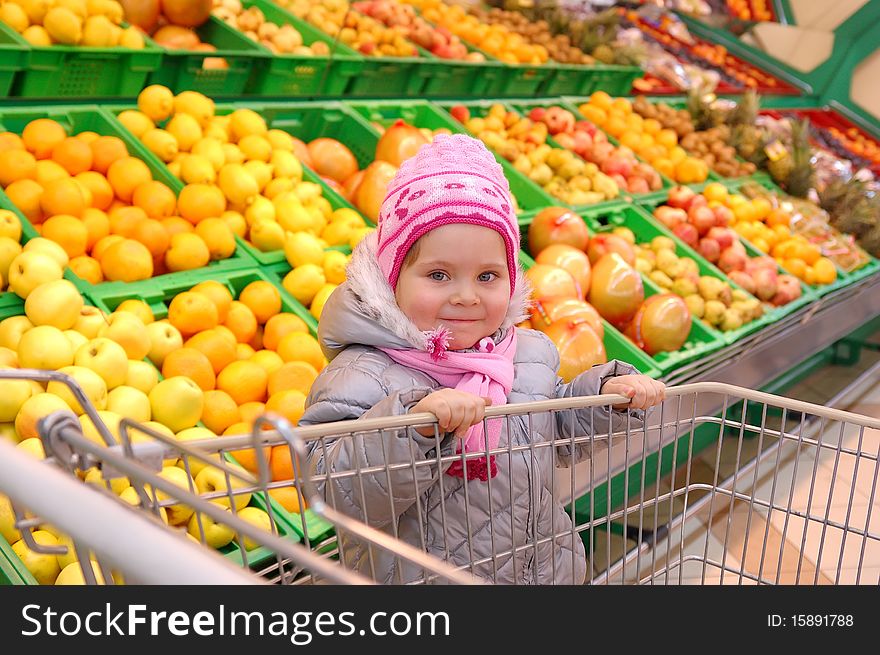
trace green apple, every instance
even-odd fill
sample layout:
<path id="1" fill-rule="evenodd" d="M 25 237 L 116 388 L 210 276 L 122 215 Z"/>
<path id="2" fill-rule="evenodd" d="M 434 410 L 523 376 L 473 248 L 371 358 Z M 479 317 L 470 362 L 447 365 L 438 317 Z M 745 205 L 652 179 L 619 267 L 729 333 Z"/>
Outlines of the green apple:
<path id="1" fill-rule="evenodd" d="M 83 335 L 88 339 L 93 339 L 97 337 L 99 329 L 107 323 L 106 314 L 101 309 L 91 306 L 86 305 L 81 309 L 79 318 L 72 328 Z"/>
<path id="2" fill-rule="evenodd" d="M 0 321 L 0 346 L 17 351 L 21 336 L 27 331 L 34 327 L 30 320 L 25 316 L 22 315 L 18 316 L 13 316 Z"/>
<path id="3" fill-rule="evenodd" d="M 20 442 L 19 448 L 23 442 L 31 438 L 38 437 L 37 426 L 38 420 L 56 411 L 70 411 L 69 407 L 65 401 L 53 394 L 42 392 L 33 395 L 25 401 L 15 419 L 15 429 Z"/>
<path id="4" fill-rule="evenodd" d="M 7 496 L 0 495 L 0 534 L 9 544 L 13 544 L 21 538 L 20 532 L 15 526 L 16 519 L 11 502 Z"/>
<path id="5" fill-rule="evenodd" d="M 103 378 L 92 370 L 83 366 L 72 365 L 60 368 L 57 372 L 66 374 L 74 379 L 96 410 L 103 410 L 107 408 L 108 397 L 107 386 Z M 50 381 L 47 387 L 47 392 L 56 395 L 66 402 L 72 411 L 78 416 L 86 412 L 74 395 L 71 389 L 64 383 L 57 381 Z"/>
<path id="6" fill-rule="evenodd" d="M 55 581 L 54 585 L 86 585 L 85 578 L 79 561 L 75 561 L 68 564 L 59 573 Z M 97 584 L 104 585 L 105 583 L 104 579 L 97 562 L 90 559 L 91 568 Z"/>
<path id="7" fill-rule="evenodd" d="M 129 504 L 136 507 L 141 505 L 141 499 L 135 487 L 129 486 L 118 495 L 120 499 Z M 162 521 L 166 524 L 168 524 L 168 515 L 165 507 L 159 507 L 159 515 Z M 147 489 L 148 495 L 149 493 L 149 489 Z"/>
<path id="8" fill-rule="evenodd" d="M 194 513 L 189 519 L 187 527 L 188 534 L 194 537 L 200 541 L 204 540 L 207 545 L 213 548 L 218 549 L 227 545 L 234 539 L 235 533 L 228 525 L 215 522 L 213 518 L 204 513 Z"/>
<path id="9" fill-rule="evenodd" d="M 105 425 L 117 442 L 121 442 L 119 427 L 119 423 L 122 417 L 114 412 L 106 410 L 98 410 L 97 414 L 102 424 Z M 85 437 L 101 445 L 106 445 L 104 439 L 101 435 L 91 419 L 86 413 L 78 417 Z"/>
<path id="10" fill-rule="evenodd" d="M 64 279 L 50 281 L 34 288 L 25 301 L 25 314 L 35 326 L 50 325 L 65 330 L 73 328 L 79 318 L 84 302 L 82 296 L 71 281 Z"/>
<path id="11" fill-rule="evenodd" d="M 159 375 L 158 371 L 153 365 L 146 361 L 142 360 L 129 360 L 126 378 L 125 385 L 135 388 L 147 395 L 159 381 Z"/>
<path id="12" fill-rule="evenodd" d="M 46 253 L 33 250 L 29 252 L 25 251 L 15 257 L 10 264 L 8 275 L 8 281 L 9 289 L 24 299 L 37 287 L 45 283 L 62 279 L 63 275 L 63 270 L 56 260 Z"/>
<path id="13" fill-rule="evenodd" d="M 7 281 L 9 276 L 9 271 L 11 263 L 16 256 L 22 252 L 22 247 L 17 239 L 15 240 L 7 236 L 0 236 L 0 275 L 2 275 L 2 280 Z"/>
<path id="14" fill-rule="evenodd" d="M 161 368 L 165 358 L 169 354 L 173 351 L 183 347 L 183 339 L 181 334 L 177 328 L 172 325 L 166 320 L 162 320 L 148 324 L 147 328 L 151 341 L 151 347 L 147 356 L 156 366 Z"/>
<path id="15" fill-rule="evenodd" d="M 23 404 L 32 396 L 32 387 L 27 380 L 4 379 L 0 378 L 0 421 L 6 423 L 14 421 Z M 10 369 L 5 366 L 0 369 Z"/>
<path id="16" fill-rule="evenodd" d="M 32 551 L 22 539 L 15 542 L 11 547 L 27 569 L 41 585 L 52 585 L 61 571 L 56 554 L 43 554 Z M 49 532 L 44 530 L 33 531 L 34 540 L 41 545 L 58 546 L 58 539 Z"/>
<path id="17" fill-rule="evenodd" d="M 123 347 L 111 339 L 101 337 L 97 337 L 86 342 L 75 351 L 74 364 L 88 368 L 92 370 L 103 378 L 109 390 L 124 384 L 129 360 Z"/>
<path id="18" fill-rule="evenodd" d="M 260 528 L 268 533 L 272 533 L 272 521 L 267 512 L 257 507 L 251 506 L 243 508 L 237 512 L 239 518 Z M 253 550 L 261 545 L 249 537 L 243 535 L 243 543 L 245 550 Z"/>
<path id="19" fill-rule="evenodd" d="M 151 346 L 150 336 L 147 327 L 137 315 L 129 312 L 115 312 L 107 316 L 107 322 L 99 328 L 98 336 L 111 339 L 123 347 L 127 354 L 127 359 L 139 360 L 145 358 L 150 350 Z"/>
<path id="20" fill-rule="evenodd" d="M 251 493 L 237 491 L 253 485 L 229 474 L 229 484 L 227 484 L 227 476 L 225 472 L 215 466 L 205 466 L 195 475 L 195 482 L 200 494 L 214 493 L 219 491 L 226 492 L 226 496 L 211 498 L 210 501 L 228 508 L 231 504 L 229 496 L 229 490 L 230 486 L 236 509 L 239 510 L 248 505 L 251 499 Z M 230 463 L 231 467 L 246 473 L 244 468 Z"/>
<path id="21" fill-rule="evenodd" d="M 217 435 L 209 429 L 202 427 L 192 427 L 179 431 L 175 436 L 178 441 L 195 441 L 211 439 L 215 439 Z M 207 461 L 193 457 L 188 457 L 189 471 L 192 476 L 197 477 L 203 469 L 209 466 L 211 461 L 221 461 L 221 456 L 217 453 L 213 453 L 208 456 Z M 182 456 L 176 465 L 182 469 L 187 470 Z"/>
<path id="22" fill-rule="evenodd" d="M 200 419 L 203 410 L 204 402 L 202 389 L 191 379 L 183 376 L 176 376 L 171 378 L 160 381 L 149 393 L 153 419 L 164 424 L 176 433 L 196 425 Z"/>
<path id="23" fill-rule="evenodd" d="M 126 489 L 131 486 L 129 480 L 125 477 L 117 477 L 110 480 L 105 479 L 101 470 L 96 467 L 90 467 L 86 473 L 84 480 L 85 483 L 92 484 L 106 489 L 109 481 L 110 489 L 114 494 L 119 495 Z"/>
<path id="24" fill-rule="evenodd" d="M 74 356 L 73 348 L 70 342 L 60 329 L 49 325 L 35 326 L 23 334 L 19 342 L 17 351 L 20 368 L 27 368 L 56 370 L 73 364 Z"/>
<path id="25" fill-rule="evenodd" d="M 175 467 L 163 467 L 158 475 L 165 480 L 191 493 L 195 493 L 195 484 L 191 477 L 182 469 Z M 192 515 L 194 510 L 184 503 L 176 503 L 169 506 L 165 506 L 167 513 L 169 525 L 182 525 L 186 523 Z M 171 499 L 177 496 L 171 496 L 160 490 L 156 490 L 156 497 L 160 502 Z M 148 488 L 148 492 L 152 498 L 153 491 Z"/>
<path id="26" fill-rule="evenodd" d="M 71 344 L 75 353 L 78 348 L 82 345 L 88 342 L 88 338 L 79 332 L 73 329 L 67 329 L 62 331 Z"/>
<path id="27" fill-rule="evenodd" d="M 35 237 L 27 242 L 23 248 L 23 252 L 39 252 L 47 255 L 53 258 L 59 265 L 63 269 L 67 267 L 69 263 L 69 258 L 65 250 L 57 243 L 47 238 L 41 237 Z"/>
<path id="28" fill-rule="evenodd" d="M 122 385 L 110 391 L 107 401 L 107 409 L 117 413 L 122 416 L 142 423 L 151 419 L 151 406 L 148 396 L 143 392 L 133 387 Z"/>

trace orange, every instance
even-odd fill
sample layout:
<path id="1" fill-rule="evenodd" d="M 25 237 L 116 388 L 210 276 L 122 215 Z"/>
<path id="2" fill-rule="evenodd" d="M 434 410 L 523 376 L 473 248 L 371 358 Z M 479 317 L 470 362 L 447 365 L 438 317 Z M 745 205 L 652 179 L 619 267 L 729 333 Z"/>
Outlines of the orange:
<path id="1" fill-rule="evenodd" d="M 106 280 L 131 282 L 150 278 L 153 274 L 153 262 L 149 250 L 141 243 L 132 239 L 122 238 L 123 239 L 108 246 L 99 258 Z"/>
<path id="2" fill-rule="evenodd" d="M 271 396 L 266 404 L 266 410 L 284 417 L 295 426 L 305 411 L 305 405 L 306 397 L 302 392 L 292 389 L 287 389 L 279 392 Z"/>
<path id="3" fill-rule="evenodd" d="M 322 370 L 324 366 L 324 357 L 320 347 L 317 341 L 312 335 L 305 333 L 294 332 L 283 337 L 279 345 L 278 350 L 279 354 L 285 362 L 296 361 L 304 361 L 310 364 L 318 371 Z"/>
<path id="4" fill-rule="evenodd" d="M 599 90 L 592 93 L 589 100 L 589 104 L 603 109 L 610 109 L 613 105 L 613 99 L 607 92 Z"/>
<path id="5" fill-rule="evenodd" d="M 649 118 L 644 120 L 642 126 L 644 132 L 651 135 L 658 134 L 663 128 L 662 124 L 658 120 Z"/>
<path id="6" fill-rule="evenodd" d="M 611 106 L 618 111 L 626 115 L 632 113 L 632 104 L 628 99 L 624 98 L 616 98 L 612 101 Z"/>
<path id="7" fill-rule="evenodd" d="M 24 150 L 14 150 L 0 151 L 0 184 L 4 187 L 18 180 L 31 179 L 35 178 L 37 161 L 33 154 Z"/>
<path id="8" fill-rule="evenodd" d="M 90 131 L 85 131 L 77 134 L 73 137 L 81 140 L 86 143 L 89 144 L 96 140 L 96 139 L 100 137 L 98 133 Z"/>
<path id="9" fill-rule="evenodd" d="M 150 218 L 165 218 L 175 214 L 177 200 L 173 191 L 165 184 L 153 180 L 138 186 L 134 191 L 132 198 L 132 204 L 143 209 Z"/>
<path id="10" fill-rule="evenodd" d="M 252 361 L 235 361 L 227 366 L 217 377 L 217 387 L 227 392 L 240 405 L 244 403 L 257 401 L 262 402 L 266 396 L 268 375 L 262 367 Z"/>
<path id="11" fill-rule="evenodd" d="M 273 481 L 290 480 L 295 480 L 295 474 L 303 475 L 302 467 L 297 464 L 295 472 L 290 448 L 287 444 L 272 446 L 270 457 L 270 476 Z"/>
<path id="12" fill-rule="evenodd" d="M 230 228 L 234 234 L 241 238 L 245 238 L 247 234 L 248 228 L 246 220 L 240 213 L 232 211 L 225 211 L 220 217 Z"/>
<path id="13" fill-rule="evenodd" d="M 769 226 L 774 228 L 779 225 L 788 226 L 791 218 L 789 214 L 783 210 L 779 209 L 773 209 L 768 215 L 765 220 L 765 223 Z"/>
<path id="14" fill-rule="evenodd" d="M 112 187 L 105 177 L 99 173 L 92 171 L 85 171 L 76 175 L 75 179 L 84 185 L 91 193 L 92 198 L 91 202 L 91 206 L 102 210 L 106 210 L 114 200 L 114 192 Z"/>
<path id="15" fill-rule="evenodd" d="M 234 334 L 229 328 L 221 324 L 214 329 L 237 347 L 238 343 Z M 236 360 L 238 357 L 236 354 Z"/>
<path id="16" fill-rule="evenodd" d="M 248 306 L 252 311 L 260 324 L 264 324 L 273 316 L 279 313 L 281 309 L 281 299 L 280 292 L 269 281 L 258 280 L 248 284 L 240 293 L 238 300 Z"/>
<path id="17" fill-rule="evenodd" d="M 265 323 L 263 337 L 263 346 L 268 349 L 273 350 L 277 350 L 278 345 L 282 337 L 291 332 L 308 332 L 308 326 L 302 319 L 293 314 L 285 312 L 274 315 Z"/>
<path id="18" fill-rule="evenodd" d="M 807 264 L 803 259 L 797 258 L 788 258 L 784 260 L 783 267 L 791 274 L 803 280 L 806 274 Z"/>
<path id="19" fill-rule="evenodd" d="M 837 270 L 833 262 L 829 259 L 825 257 L 819 257 L 812 266 L 814 278 L 816 284 L 830 284 L 836 281 L 837 277 Z"/>
<path id="20" fill-rule="evenodd" d="M 53 180 L 68 178 L 70 177 L 66 170 L 53 160 L 37 160 L 34 178 L 41 186 L 45 186 L 49 182 Z"/>
<path id="21" fill-rule="evenodd" d="M 180 293 L 171 301 L 168 310 L 168 321 L 180 331 L 183 336 L 189 336 L 201 331 L 210 329 L 218 325 L 218 316 L 216 307 L 207 296 L 189 291 Z"/>
<path id="22" fill-rule="evenodd" d="M 618 138 L 622 136 L 627 130 L 626 122 L 622 119 L 617 117 L 612 117 L 607 122 L 605 129 L 611 136 Z"/>
<path id="23" fill-rule="evenodd" d="M 117 312 L 128 312 L 134 314 L 140 318 L 145 325 L 155 322 L 155 317 L 150 306 L 144 301 L 139 299 L 131 298 L 122 302 L 116 309 Z"/>
<path id="24" fill-rule="evenodd" d="M 170 238 L 165 228 L 160 221 L 153 219 L 146 219 L 137 223 L 132 232 L 131 237 L 146 246 L 154 259 L 162 257 L 166 251 L 170 243 Z"/>
<path id="25" fill-rule="evenodd" d="M 232 331 L 238 343 L 248 343 L 254 336 L 257 330 L 258 323 L 253 311 L 246 305 L 239 301 L 233 301 L 230 305 L 224 325 Z"/>
<path id="26" fill-rule="evenodd" d="M 44 218 L 40 203 L 40 198 L 43 192 L 42 186 L 34 180 L 28 179 L 23 179 L 13 182 L 6 187 L 5 192 L 14 205 L 20 210 L 31 223 L 41 223 Z"/>
<path id="27" fill-rule="evenodd" d="M 724 202 L 728 196 L 727 188 L 723 185 L 716 182 L 708 183 L 702 192 L 708 201 L 713 201 Z"/>
<path id="28" fill-rule="evenodd" d="M 263 367 L 270 376 L 275 371 L 282 367 L 284 363 L 276 352 L 264 349 L 259 349 L 248 359 Z"/>
<path id="29" fill-rule="evenodd" d="M 222 191 L 216 186 L 204 184 L 189 184 L 182 189 L 178 198 L 178 210 L 180 215 L 194 225 L 207 218 L 220 217 L 226 209 L 226 198 Z"/>
<path id="30" fill-rule="evenodd" d="M 262 340 L 263 336 L 263 325 L 258 325 L 253 337 L 248 341 L 248 345 L 249 345 L 256 351 L 263 350 L 263 344 Z"/>
<path id="31" fill-rule="evenodd" d="M 208 359 L 211 364 L 215 374 L 219 374 L 225 367 L 236 360 L 236 344 L 216 328 L 212 328 L 198 333 L 189 338 L 184 345 L 188 348 L 193 348 L 203 353 Z"/>
<path id="32" fill-rule="evenodd" d="M 164 360 L 162 366 L 162 374 L 165 379 L 176 376 L 186 376 L 195 382 L 204 391 L 209 391 L 215 388 L 216 380 L 214 371 L 208 358 L 201 352 L 193 348 L 183 347 L 169 353 Z"/>
<path id="33" fill-rule="evenodd" d="M 210 253 L 206 244 L 198 235 L 191 233 L 181 233 L 171 236 L 170 246 L 165 255 L 165 264 L 170 271 L 190 270 L 206 266 L 210 261 Z"/>
<path id="34" fill-rule="evenodd" d="M 93 156 L 91 148 L 87 143 L 80 139 L 69 137 L 56 145 L 52 151 L 51 158 L 62 166 L 71 175 L 75 175 L 91 170 Z"/>
<path id="35" fill-rule="evenodd" d="M 196 225 L 195 232 L 205 243 L 210 254 L 210 260 L 215 261 L 226 259 L 230 257 L 234 254 L 236 247 L 235 235 L 226 222 L 219 218 L 210 217 L 202 220 Z"/>
<path id="36" fill-rule="evenodd" d="M 92 257 L 85 255 L 72 258 L 69 262 L 69 267 L 72 272 L 82 279 L 92 284 L 98 284 L 102 282 L 104 278 L 100 262 Z"/>
<path id="37" fill-rule="evenodd" d="M 106 175 L 111 165 L 116 161 L 128 157 L 128 151 L 124 143 L 120 138 L 113 136 L 101 136 L 89 143 L 93 155 L 92 162 L 92 170 Z"/>
<path id="38" fill-rule="evenodd" d="M 659 173 L 667 177 L 672 178 L 675 176 L 675 165 L 669 158 L 660 158 L 651 160 L 652 167 Z"/>
<path id="39" fill-rule="evenodd" d="M 67 134 L 63 127 L 54 120 L 43 118 L 31 121 L 24 129 L 22 133 L 22 140 L 26 148 L 38 159 L 50 159 L 54 147 L 66 139 Z"/>
<path id="40" fill-rule="evenodd" d="M 19 135 L 11 132 L 2 132 L 0 135 L 0 151 L 4 151 L 14 149 L 22 150 L 26 149 L 24 143 Z"/>
<path id="41" fill-rule="evenodd" d="M 191 292 L 200 293 L 204 294 L 213 302 L 217 309 L 219 323 L 225 323 L 229 309 L 233 300 L 233 296 L 227 287 L 221 283 L 213 280 L 201 282 L 190 289 Z"/>
<path id="42" fill-rule="evenodd" d="M 255 448 L 246 448 L 248 449 L 234 450 L 229 452 L 241 466 L 252 473 L 259 474 L 259 466 L 258 455 Z M 237 422 L 226 429 L 223 433 L 224 436 L 229 435 L 236 435 L 249 434 L 251 431 L 251 426 L 244 422 Z M 261 451 L 260 456 L 264 462 L 268 470 L 270 450 L 264 446 L 258 449 Z"/>
<path id="43" fill-rule="evenodd" d="M 282 391 L 293 389 L 307 395 L 314 381 L 318 377 L 318 372 L 311 364 L 301 361 L 285 362 L 280 368 L 269 374 L 267 389 L 270 397 Z"/>
<path id="44" fill-rule="evenodd" d="M 43 236 L 61 245 L 71 259 L 85 254 L 88 242 L 88 230 L 85 224 L 78 218 L 65 214 L 57 214 L 48 219 L 43 223 L 42 232 Z"/>
<path id="45" fill-rule="evenodd" d="M 265 413 L 265 403 L 257 401 L 253 401 L 249 402 L 243 403 L 239 406 L 241 420 L 247 424 L 249 432 L 251 430 L 256 420 Z"/>
<path id="46" fill-rule="evenodd" d="M 126 202 L 131 202 L 135 189 L 142 184 L 152 180 L 152 175 L 146 164 L 140 159 L 126 156 L 113 161 L 106 173 L 109 182 L 113 188 L 117 197 Z"/>
<path id="47" fill-rule="evenodd" d="M 177 234 L 194 231 L 193 225 L 179 216 L 172 216 L 161 219 L 162 223 L 169 235 L 170 238 Z"/>
<path id="48" fill-rule="evenodd" d="M 247 360 L 256 352 L 251 346 L 246 343 L 236 343 L 236 356 L 237 360 Z"/>
<path id="49" fill-rule="evenodd" d="M 678 142 L 678 137 L 676 131 L 669 129 L 662 129 L 655 135 L 655 141 L 660 145 L 664 147 L 664 149 L 668 151 L 677 146 Z"/>
<path id="50" fill-rule="evenodd" d="M 763 197 L 759 197 L 751 200 L 755 217 L 755 220 L 759 220 L 762 221 L 769 215 L 773 208 L 769 200 Z"/>
<path id="51" fill-rule="evenodd" d="M 141 222 L 147 220 L 146 214 L 141 208 L 132 206 L 125 206 L 114 209 L 111 209 L 108 214 L 110 230 L 111 234 L 118 234 L 130 238 L 133 236 L 136 226 Z"/>
<path id="52" fill-rule="evenodd" d="M 275 487 L 268 490 L 269 495 L 288 512 L 300 514 L 302 508 L 309 508 L 305 498 L 300 499 L 300 495 L 296 487 L 292 486 L 284 486 L 282 487 Z"/>
<path id="53" fill-rule="evenodd" d="M 92 257 L 100 261 L 107 250 L 112 245 L 124 241 L 126 237 L 111 234 L 110 235 L 100 238 L 94 245 L 91 252 Z"/>
<path id="54" fill-rule="evenodd" d="M 104 211 L 94 208 L 88 208 L 84 210 L 81 219 L 88 232 L 87 250 L 91 251 L 97 241 L 110 234 L 110 224 L 108 216 Z"/>
<path id="55" fill-rule="evenodd" d="M 64 178 L 51 181 L 46 183 L 40 199 L 40 203 L 44 216 L 49 217 L 59 214 L 68 214 L 79 218 L 87 206 L 86 199 L 79 184 L 70 178 Z"/>

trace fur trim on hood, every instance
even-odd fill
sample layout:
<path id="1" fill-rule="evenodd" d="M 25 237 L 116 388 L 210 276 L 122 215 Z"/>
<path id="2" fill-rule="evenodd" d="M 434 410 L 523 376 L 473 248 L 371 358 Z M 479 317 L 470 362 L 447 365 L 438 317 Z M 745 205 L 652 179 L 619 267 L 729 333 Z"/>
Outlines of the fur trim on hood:
<path id="1" fill-rule="evenodd" d="M 429 351 L 431 332 L 420 331 L 415 325 L 398 307 L 393 290 L 379 267 L 376 257 L 376 233 L 372 232 L 366 236 L 354 250 L 346 269 L 347 279 L 331 296 L 323 310 L 319 324 L 319 339 L 326 356 L 331 359 L 348 345 L 358 344 L 390 348 L 413 348 Z M 492 337 L 497 343 L 508 330 L 527 318 L 530 302 L 531 288 L 519 264 L 516 271 L 516 289 L 510 300 L 507 314 L 498 332 Z M 375 324 L 372 329 L 364 330 L 368 323 Z"/>

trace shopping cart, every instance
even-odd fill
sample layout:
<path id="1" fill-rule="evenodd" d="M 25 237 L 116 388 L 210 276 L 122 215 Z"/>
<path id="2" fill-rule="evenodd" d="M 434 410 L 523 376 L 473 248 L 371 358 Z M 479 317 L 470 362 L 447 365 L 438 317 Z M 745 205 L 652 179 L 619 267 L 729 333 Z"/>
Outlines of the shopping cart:
<path id="1" fill-rule="evenodd" d="M 880 472 L 880 420 L 860 415 L 718 383 L 701 383 L 667 388 L 667 399 L 642 422 L 633 412 L 624 412 L 606 429 L 593 420 L 595 435 L 545 428 L 574 422 L 574 412 L 593 414 L 627 399 L 615 396 L 572 398 L 486 408 L 486 418 L 534 431 L 526 444 L 508 444 L 480 453 L 453 453 L 431 414 L 369 419 L 297 428 L 271 416 L 260 418 L 252 434 L 181 442 L 126 420 L 121 424 L 119 444 L 98 443 L 83 436 L 76 418 L 63 414 L 50 416 L 39 425 L 46 450 L 57 467 L 75 475 L 97 466 L 106 480 L 100 500 L 122 505 L 112 491 L 113 480 L 125 475 L 141 500 L 114 521 L 125 532 L 137 522 L 199 551 L 186 550 L 190 567 L 218 562 L 204 535 L 212 522 L 228 525 L 236 533 L 237 555 L 222 558 L 250 580 L 286 584 L 376 582 L 397 584 L 507 582 L 496 572 L 508 570 L 509 562 L 530 562 L 559 547 L 585 563 L 587 584 L 877 584 L 880 579 L 880 530 L 871 524 Z M 540 485 L 552 503 L 563 507 L 568 520 L 541 527 L 532 511 L 526 519 L 527 540 L 514 544 L 505 536 L 514 533 L 510 516 L 489 512 L 489 524 L 477 526 L 480 493 L 499 503 L 500 478 L 465 481 L 441 474 L 453 463 L 491 456 L 504 472 L 505 461 L 524 460 L 531 476 L 548 456 L 557 463 Z M 301 544 L 281 515 L 262 528 L 237 518 L 236 508 L 243 496 L 267 498 L 271 489 L 295 488 L 301 504 L 327 519 L 336 528 L 330 538 L 311 539 L 303 521 Z M 349 459 L 349 466 L 317 469 L 314 463 L 343 448 L 358 454 L 364 445 L 411 428 L 434 425 L 436 447 L 426 455 L 395 462 Z M 126 550 L 140 544 L 96 543 L 96 536 L 59 511 L 48 502 L 36 503 L 19 483 L 12 494 L 8 488 L 9 470 L 0 451 L 0 490 L 41 516 L 19 523 L 24 529 L 40 521 L 58 522 L 85 552 L 103 550 L 117 571 L 126 563 Z M 377 481 L 395 494 L 416 480 L 437 491 L 429 524 L 424 492 L 414 499 L 409 530 L 403 530 L 391 503 L 346 502 L 336 491 L 346 488 L 349 499 L 366 499 Z M 262 458 L 253 476 L 234 465 L 236 451 L 287 447 L 295 475 L 273 481 Z M 226 482 L 208 493 L 192 484 L 182 489 L 157 474 L 169 462 L 188 472 L 211 464 Z M 179 536 L 180 530 L 162 523 L 161 513 L 177 505 L 192 508 L 202 546 Z M 473 501 L 455 521 L 445 513 L 443 498 L 458 483 Z M 552 565 L 539 582 L 568 582 Z M 132 580 L 155 581 L 143 567 L 128 573 Z M 478 526 L 492 538 L 475 544 L 470 537 Z M 451 552 L 465 527 L 465 548 Z M 76 394 L 88 413 L 93 411 L 80 391 Z M 1 376 L 28 372 L 0 371 Z"/>

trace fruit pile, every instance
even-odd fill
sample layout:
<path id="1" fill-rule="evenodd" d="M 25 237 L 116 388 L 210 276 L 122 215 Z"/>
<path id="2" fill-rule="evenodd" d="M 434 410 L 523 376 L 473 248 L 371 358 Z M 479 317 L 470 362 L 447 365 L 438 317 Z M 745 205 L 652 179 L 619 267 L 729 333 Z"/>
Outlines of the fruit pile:
<path id="1" fill-rule="evenodd" d="M 726 0 L 726 5 L 730 14 L 742 20 L 751 21 L 773 21 L 774 17 L 767 0 Z"/>
<path id="2" fill-rule="evenodd" d="M 757 169 L 753 163 L 739 160 L 736 155 L 736 149 L 729 144 L 731 135 L 730 128 L 725 124 L 705 130 L 696 130 L 688 110 L 676 110 L 664 103 L 652 104 L 643 96 L 638 96 L 632 104 L 633 110 L 643 118 L 656 120 L 664 127 L 674 130 L 680 139 L 680 145 L 688 152 L 694 155 L 715 172 L 725 177 L 737 177 L 751 175 Z M 703 180 L 677 180 L 682 182 Z"/>
<path id="3" fill-rule="evenodd" d="M 279 25 L 266 19 L 259 7 L 251 6 L 245 9 L 240 0 L 214 0 L 212 14 L 243 33 L 252 40 L 266 47 L 276 54 L 287 54 L 311 56 L 328 56 L 330 51 L 328 44 L 317 40 L 310 46 L 304 44 L 302 34 L 290 24 Z"/>
<path id="4" fill-rule="evenodd" d="M 33 46 L 49 46 L 54 45 L 96 47 L 103 48 L 120 47 L 132 49 L 144 49 L 144 37 L 137 28 L 121 26 L 125 13 L 119 2 L 112 0 L 66 0 L 54 3 L 23 0 L 9 0 L 0 6 L 0 20 L 8 25 Z"/>
<path id="5" fill-rule="evenodd" d="M 585 160 L 597 164 L 602 172 L 611 177 L 620 189 L 632 193 L 645 193 L 662 189 L 662 180 L 659 174 L 648 164 L 639 161 L 631 149 L 625 146 L 616 146 L 610 142 L 605 134 L 589 121 L 576 119 L 573 113 L 561 107 L 553 106 L 549 108 L 535 108 L 528 114 L 531 120 L 543 122 L 547 125 L 550 136 L 561 146 L 567 150 L 571 150 Z"/>
<path id="6" fill-rule="evenodd" d="M 422 2 L 422 15 L 429 21 L 445 28 L 465 41 L 488 53 L 501 61 L 513 64 L 526 64 L 539 65 L 547 62 L 550 57 L 547 47 L 533 42 L 502 24 L 489 24 L 476 16 L 468 14 L 464 8 L 458 5 L 447 5 L 438 0 L 434 2 Z"/>
<path id="7" fill-rule="evenodd" d="M 537 264 L 526 272 L 533 290 L 533 309 L 529 325 L 545 332 L 558 347 L 561 363 L 560 375 L 567 381 L 593 365 L 605 361 L 601 317 L 623 332 L 633 343 L 650 355 L 680 350 L 690 334 L 692 319 L 688 306 L 681 297 L 671 293 L 656 294 L 646 298 L 641 275 L 636 268 L 635 237 L 629 229 L 619 228 L 615 233 L 591 236 L 585 222 L 571 211 L 560 207 L 550 207 L 538 213 L 528 227 L 528 246 Z"/>
<path id="8" fill-rule="evenodd" d="M 515 112 L 507 111 L 502 104 L 493 104 L 483 117 L 472 117 L 466 106 L 455 106 L 449 112 L 489 148 L 512 163 L 514 167 L 551 195 L 571 205 L 586 205 L 616 198 L 621 190 L 613 179 L 599 170 L 599 166 L 592 162 L 586 162 L 570 150 L 551 146 L 546 142 L 549 131 L 547 123 L 540 121 L 536 122 Z"/>
<path id="9" fill-rule="evenodd" d="M 2 135 L 4 149 L 0 154 L 0 181 L 10 199 L 41 235 L 59 244 L 70 260 L 70 268 L 80 277 L 94 284 L 107 280 L 127 282 L 146 279 L 159 274 L 196 268 L 207 265 L 210 261 L 229 257 L 235 252 L 235 238 L 226 223 L 213 223 L 199 229 L 181 217 L 197 204 L 192 196 L 178 198 L 168 186 L 154 179 L 150 169 L 142 160 L 130 155 L 123 141 L 116 136 L 103 136 L 87 131 L 69 137 L 62 125 L 52 119 L 42 118 L 31 121 L 19 135 L 7 132 Z"/>
<path id="10" fill-rule="evenodd" d="M 634 104 L 625 98 L 612 99 L 606 92 L 598 91 L 592 94 L 588 102 L 580 105 L 577 109 L 585 118 L 598 126 L 651 165 L 658 172 L 679 183 L 696 183 L 704 181 L 708 174 L 708 167 L 705 162 L 690 156 L 679 144 L 679 135 L 693 129 L 689 116 L 681 116 L 675 126 L 665 125 L 653 118 L 643 116 L 635 110 Z M 677 131 L 675 127 L 680 127 L 681 132 Z"/>
<path id="11" fill-rule="evenodd" d="M 708 261 L 714 264 L 741 288 L 763 301 L 776 306 L 786 305 L 801 296 L 800 281 L 792 275 L 777 275 L 777 263 L 773 258 L 764 256 L 750 257 L 738 235 L 736 227 L 747 215 L 750 221 L 753 211 L 762 211 L 759 206 L 736 194 L 730 194 L 722 184 L 709 184 L 701 195 L 686 187 L 676 187 L 671 190 L 666 204 L 658 206 L 654 211 L 654 216 L 684 242 L 695 249 Z"/>

